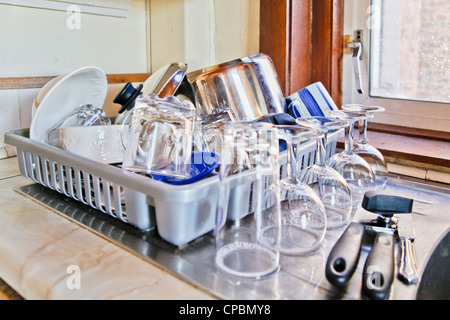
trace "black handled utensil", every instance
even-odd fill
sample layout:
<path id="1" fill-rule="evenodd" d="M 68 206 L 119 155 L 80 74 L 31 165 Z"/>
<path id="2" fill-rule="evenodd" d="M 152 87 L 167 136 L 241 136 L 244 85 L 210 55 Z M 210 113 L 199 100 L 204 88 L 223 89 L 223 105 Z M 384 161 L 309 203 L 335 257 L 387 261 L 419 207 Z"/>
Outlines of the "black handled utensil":
<path id="1" fill-rule="evenodd" d="M 410 213 L 412 210 L 413 200 L 409 198 L 394 195 L 378 193 L 374 191 L 366 192 L 362 204 L 362 208 L 368 211 L 378 214 L 377 219 L 372 221 L 372 227 L 378 232 L 377 237 L 368 258 L 367 258 L 363 272 L 363 290 L 371 299 L 388 299 L 391 287 L 394 277 L 395 264 L 394 245 L 394 236 L 397 232 L 397 220 L 394 216 L 394 214 Z"/>
<path id="2" fill-rule="evenodd" d="M 331 284 L 342 287 L 346 285 L 352 276 L 359 261 L 365 226 L 352 222 L 334 246 L 328 257 L 326 265 L 326 277 Z"/>
<path id="3" fill-rule="evenodd" d="M 393 234 L 383 233 L 378 233 L 373 246 L 366 261 L 363 272 L 363 280 L 362 287 L 364 292 L 370 299 L 383 300 L 387 299 L 390 293 L 391 287 L 394 277 L 394 239 Z"/>

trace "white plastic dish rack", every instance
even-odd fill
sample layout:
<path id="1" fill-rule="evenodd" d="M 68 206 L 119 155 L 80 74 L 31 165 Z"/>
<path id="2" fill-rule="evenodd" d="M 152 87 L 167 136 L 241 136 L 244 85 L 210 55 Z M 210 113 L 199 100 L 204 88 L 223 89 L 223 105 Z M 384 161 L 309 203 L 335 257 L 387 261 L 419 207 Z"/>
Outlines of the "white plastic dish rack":
<path id="1" fill-rule="evenodd" d="M 31 180 L 131 225 L 141 230 L 147 230 L 156 226 L 160 237 L 177 246 L 183 245 L 213 230 L 215 225 L 215 217 L 219 191 L 219 176 L 215 174 L 194 183 L 186 185 L 172 185 L 151 179 L 145 176 L 127 171 L 113 165 L 104 164 L 52 146 L 29 139 L 29 129 L 17 129 L 6 132 L 4 138 L 5 142 L 16 147 L 19 166 L 21 174 Z M 243 172 L 229 180 L 231 184 L 228 214 L 228 219 L 237 220 L 253 212 L 251 207 L 252 187 L 251 172 Z M 304 145 L 300 153 L 303 168 L 315 162 L 316 143 L 312 141 Z M 338 134 L 331 134 L 328 139 L 327 158 L 335 153 Z M 280 154 L 281 178 L 285 176 L 286 152 Z"/>

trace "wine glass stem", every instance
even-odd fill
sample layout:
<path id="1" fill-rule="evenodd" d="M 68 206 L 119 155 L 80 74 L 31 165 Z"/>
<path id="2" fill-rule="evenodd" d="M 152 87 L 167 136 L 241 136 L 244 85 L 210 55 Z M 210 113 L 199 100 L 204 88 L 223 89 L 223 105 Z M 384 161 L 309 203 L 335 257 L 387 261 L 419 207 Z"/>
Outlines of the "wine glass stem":
<path id="1" fill-rule="evenodd" d="M 326 151 L 327 137 L 327 133 L 324 133 L 323 137 L 321 139 L 317 139 L 316 145 L 317 143 L 316 154 L 316 164 L 323 166 L 325 165 L 326 159 Z"/>
<path id="2" fill-rule="evenodd" d="M 345 150 L 349 152 L 352 152 L 353 148 L 353 131 L 354 125 L 352 122 L 349 126 L 345 127 Z"/>
<path id="3" fill-rule="evenodd" d="M 366 119 L 364 119 L 359 121 L 359 143 L 362 144 L 366 144 L 367 134 L 367 128 L 368 120 Z"/>
<path id="4" fill-rule="evenodd" d="M 297 168 L 296 157 L 294 147 L 292 142 L 287 140 L 286 139 L 287 153 L 287 161 L 286 178 L 289 182 L 295 179 L 297 175 Z"/>

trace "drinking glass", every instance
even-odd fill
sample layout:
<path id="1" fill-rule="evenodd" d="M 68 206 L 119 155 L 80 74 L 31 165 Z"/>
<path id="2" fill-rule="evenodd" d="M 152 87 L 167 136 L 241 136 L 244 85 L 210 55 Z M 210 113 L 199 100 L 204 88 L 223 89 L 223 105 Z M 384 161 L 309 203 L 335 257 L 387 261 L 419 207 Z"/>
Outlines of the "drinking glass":
<path id="1" fill-rule="evenodd" d="M 378 149 L 368 143 L 367 142 L 367 127 L 368 119 L 375 113 L 382 112 L 386 109 L 384 107 L 372 105 L 352 104 L 347 104 L 342 106 L 343 110 L 366 113 L 369 116 L 359 121 L 359 141 L 354 147 L 353 152 L 360 156 L 368 162 L 375 174 L 376 180 L 376 190 L 380 191 L 385 189 L 387 181 L 388 173 L 387 165 L 384 157 Z"/>
<path id="2" fill-rule="evenodd" d="M 375 175 L 369 164 L 361 157 L 353 152 L 353 137 L 354 123 L 368 117 L 368 115 L 364 113 L 355 112 L 343 110 L 334 110 L 328 112 L 328 115 L 347 121 L 349 125 L 345 128 L 345 149 L 341 152 L 334 155 L 328 159 L 327 164 L 341 174 L 347 182 L 351 190 L 353 206 L 356 209 L 360 207 L 365 192 L 371 190 L 375 189 Z"/>
<path id="3" fill-rule="evenodd" d="M 326 147 L 328 143 L 328 134 L 333 133 L 345 127 L 348 127 L 348 123 L 343 120 L 319 116 L 312 117 L 304 117 L 296 119 L 297 124 L 318 130 L 324 135 L 316 139 L 316 159 L 313 165 L 301 170 L 298 176 L 299 181 L 308 184 L 319 196 L 326 210 L 327 222 L 327 230 L 333 230 L 343 228 L 352 220 L 354 213 L 352 210 L 352 198 L 349 186 L 345 179 L 335 170 L 326 164 Z"/>
<path id="4" fill-rule="evenodd" d="M 153 94 L 143 97 L 139 97 L 129 119 L 122 123 L 122 138 L 126 149 L 122 168 L 131 171 L 180 178 L 186 178 L 190 176 L 188 165 L 191 159 L 194 112 L 194 106 L 190 103 L 185 103 L 172 96 L 162 99 Z"/>
<path id="5" fill-rule="evenodd" d="M 100 108 L 95 107 L 91 104 L 87 104 L 78 106 L 73 112 L 68 115 L 54 128 L 49 132 L 48 137 L 49 143 L 54 146 L 60 146 L 60 138 L 59 129 L 66 127 L 77 126 L 105 125 L 110 125 L 111 123 L 110 119 L 106 115 L 104 111 Z"/>
<path id="6" fill-rule="evenodd" d="M 220 154 L 222 149 L 223 141 L 223 130 L 225 124 L 231 121 L 231 119 L 228 112 L 224 111 L 205 115 L 198 116 L 195 124 L 193 141 L 194 147 L 197 151 L 204 152 L 211 152 L 216 154 Z"/>
<path id="7" fill-rule="evenodd" d="M 315 253 L 322 248 L 326 230 L 326 214 L 324 206 L 319 197 L 313 189 L 306 184 L 301 182 L 297 178 L 297 154 L 301 154 L 300 151 L 304 143 L 318 138 L 323 135 L 316 130 L 310 128 L 293 125 L 276 125 L 280 135 L 280 139 L 286 142 L 287 155 L 286 172 L 286 177 L 280 181 L 281 203 L 281 242 L 280 251 L 282 254 L 295 255 L 307 255 Z"/>
<path id="8" fill-rule="evenodd" d="M 217 267 L 228 274 L 239 277 L 258 279 L 270 275 L 279 269 L 281 232 L 279 167 L 278 132 L 272 124 L 264 123 L 232 122 L 226 125 L 224 129 L 224 143 L 221 156 L 219 175 L 220 179 L 219 198 L 217 210 L 215 234 L 216 250 L 215 262 Z M 245 218 L 227 221 L 231 199 L 230 194 L 240 181 L 251 181 L 251 195 L 240 209 L 245 211 L 239 215 Z M 253 208 L 253 214 L 247 215 L 249 208 Z M 243 165 L 235 164 L 237 158 Z"/>

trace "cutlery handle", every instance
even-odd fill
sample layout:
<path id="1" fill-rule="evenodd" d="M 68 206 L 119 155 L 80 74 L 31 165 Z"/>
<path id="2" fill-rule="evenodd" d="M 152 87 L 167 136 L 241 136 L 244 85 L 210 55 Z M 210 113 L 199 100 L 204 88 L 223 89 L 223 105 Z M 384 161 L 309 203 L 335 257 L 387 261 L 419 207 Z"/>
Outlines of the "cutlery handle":
<path id="1" fill-rule="evenodd" d="M 338 286 L 344 286 L 349 281 L 355 270 L 359 260 L 364 231 L 364 226 L 360 224 L 352 222 L 334 246 L 328 257 L 326 267 L 326 277 L 331 284 Z"/>
<path id="2" fill-rule="evenodd" d="M 414 284 L 418 283 L 417 268 L 414 246 L 411 239 L 405 238 L 401 238 L 401 257 L 398 276 L 401 281 L 408 285 Z"/>
<path id="3" fill-rule="evenodd" d="M 394 276 L 394 268 L 395 264 L 394 259 L 394 239 L 393 235 L 385 233 L 378 233 L 371 251 L 366 261 L 363 272 L 363 282 L 362 286 L 364 292 L 369 298 L 379 300 L 384 300 L 389 297 L 390 291 Z"/>

